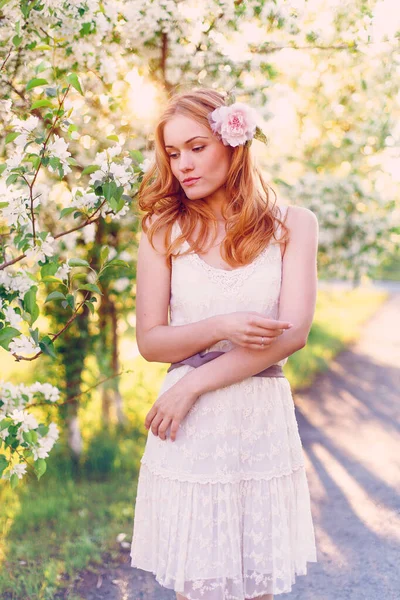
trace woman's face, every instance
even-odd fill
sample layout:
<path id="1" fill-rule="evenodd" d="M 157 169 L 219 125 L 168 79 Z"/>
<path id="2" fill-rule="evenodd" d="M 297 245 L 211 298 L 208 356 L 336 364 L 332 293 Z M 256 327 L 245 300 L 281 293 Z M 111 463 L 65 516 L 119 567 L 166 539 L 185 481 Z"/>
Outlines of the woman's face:
<path id="1" fill-rule="evenodd" d="M 211 195 L 225 184 L 229 169 L 232 149 L 217 139 L 207 127 L 188 117 L 181 115 L 176 115 L 167 122 L 164 127 L 164 142 L 166 151 L 169 156 L 170 165 L 173 174 L 179 182 L 186 195 L 190 199 L 204 198 Z"/>

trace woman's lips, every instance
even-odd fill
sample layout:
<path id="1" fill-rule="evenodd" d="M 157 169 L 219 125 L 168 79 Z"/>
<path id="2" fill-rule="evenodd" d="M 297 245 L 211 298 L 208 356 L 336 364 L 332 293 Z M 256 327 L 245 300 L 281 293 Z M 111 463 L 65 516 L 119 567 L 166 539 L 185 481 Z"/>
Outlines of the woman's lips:
<path id="1" fill-rule="evenodd" d="M 183 185 L 187 186 L 191 186 L 198 182 L 200 178 L 194 178 L 183 182 Z"/>

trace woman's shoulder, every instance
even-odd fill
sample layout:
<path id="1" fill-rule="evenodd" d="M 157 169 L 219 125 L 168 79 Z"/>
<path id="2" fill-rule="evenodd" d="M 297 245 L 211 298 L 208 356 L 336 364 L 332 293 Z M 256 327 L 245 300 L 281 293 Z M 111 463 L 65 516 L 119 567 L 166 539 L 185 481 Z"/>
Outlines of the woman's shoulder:
<path id="1" fill-rule="evenodd" d="M 161 222 L 152 235 L 152 241 L 157 251 L 163 254 L 166 252 L 165 241 L 165 237 L 169 228 L 168 223 Z M 154 224 L 159 221 L 162 215 L 158 214 L 152 214 L 145 220 L 146 231 L 144 231 L 143 224 L 142 220 L 142 235 L 144 234 L 149 238 L 149 230 L 152 229 Z"/>
<path id="2" fill-rule="evenodd" d="M 312 221 L 317 222 L 317 218 L 314 212 L 309 209 L 305 207 L 295 205 L 285 204 L 279 204 L 278 207 L 282 216 L 285 218 L 285 222 L 288 226 L 293 225 L 298 222 L 303 223 L 311 222 Z"/>

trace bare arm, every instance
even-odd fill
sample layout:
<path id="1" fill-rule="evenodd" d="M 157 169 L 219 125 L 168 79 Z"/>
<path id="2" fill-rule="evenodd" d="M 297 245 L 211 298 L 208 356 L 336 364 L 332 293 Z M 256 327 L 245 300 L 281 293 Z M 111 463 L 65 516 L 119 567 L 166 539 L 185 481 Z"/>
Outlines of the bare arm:
<path id="1" fill-rule="evenodd" d="M 151 245 L 146 234 L 142 232 L 139 245 L 137 267 L 136 324 L 136 338 L 140 354 L 147 360 L 151 362 L 177 362 L 205 349 L 223 339 L 221 331 L 221 320 L 219 315 L 185 325 L 171 327 L 168 323 L 168 310 L 170 298 L 171 271 L 165 259 L 164 238 L 165 230 L 161 229 L 153 238 L 156 251 Z"/>
<path id="2" fill-rule="evenodd" d="M 279 305 L 279 319 L 292 322 L 295 326 L 283 332 L 273 344 L 265 349 L 255 350 L 244 348 L 236 348 L 213 360 L 193 370 L 182 378 L 182 382 L 198 395 L 233 384 L 251 376 L 287 357 L 306 345 L 316 306 L 317 283 L 318 222 L 313 212 L 301 207 L 289 207 L 286 224 L 289 228 L 291 238 L 287 245 L 283 260 L 282 281 Z"/>

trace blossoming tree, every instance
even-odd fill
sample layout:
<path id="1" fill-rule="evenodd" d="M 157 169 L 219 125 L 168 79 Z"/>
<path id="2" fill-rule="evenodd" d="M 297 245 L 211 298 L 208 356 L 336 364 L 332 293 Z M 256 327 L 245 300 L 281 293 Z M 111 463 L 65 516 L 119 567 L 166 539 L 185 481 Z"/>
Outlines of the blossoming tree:
<path id="1" fill-rule="evenodd" d="M 186 85 L 210 85 L 226 91 L 235 88 L 240 100 L 252 102 L 268 122 L 269 102 L 274 93 L 272 83 L 281 80 L 288 87 L 294 87 L 295 69 L 277 64 L 276 58 L 288 49 L 298 53 L 330 51 L 333 65 L 341 53 L 360 52 L 359 45 L 365 43 L 372 18 L 361 1 L 334 3 L 335 20 L 325 39 L 318 23 L 319 8 L 309 9 L 305 0 L 278 3 L 265 0 L 206 0 L 202 3 L 176 0 L 152 1 L 144 4 L 138 0 L 0 0 L 1 85 L 0 118 L 3 161 L 0 167 L 0 345 L 22 363 L 43 356 L 56 361 L 64 342 L 73 343 L 67 332 L 89 337 L 95 314 L 101 318 L 97 333 L 99 364 L 115 376 L 118 372 L 116 325 L 125 304 L 131 310 L 137 223 L 136 195 L 142 174 L 151 160 L 151 119 L 139 118 L 131 108 L 143 92 L 143 76 L 153 93 L 161 101 L 184 81 Z M 39 404 L 60 402 L 60 386 L 37 382 L 30 386 L 0 382 L 0 439 L 5 453 L 0 455 L 0 473 L 15 486 L 31 462 L 38 478 L 45 472 L 46 460 L 60 432 L 54 422 L 39 423 L 30 410 Z M 330 177 L 330 210 L 324 208 L 324 181 L 316 175 L 308 139 L 297 154 L 306 174 L 299 188 L 291 191 L 294 199 L 312 207 L 320 217 L 322 231 L 332 225 L 335 229 L 335 245 L 326 236 L 322 255 L 327 266 L 337 264 L 341 249 L 352 243 L 343 221 L 345 213 L 335 214 L 343 193 L 354 193 L 336 177 Z M 77 383 L 70 398 L 65 392 L 63 402 L 76 401 L 67 421 L 71 443 L 80 452 L 79 429 L 76 410 L 84 354 L 96 351 L 96 344 L 82 341 L 81 354 L 71 378 Z M 277 181 L 286 179 L 277 164 L 290 166 L 290 157 L 283 151 L 268 156 L 268 167 Z M 351 266 L 368 264 L 373 249 L 366 244 L 351 262 Z M 381 222 L 383 231 L 392 207 L 383 203 Z M 314 118 L 326 119 L 327 107 L 319 105 Z M 330 154 L 317 158 L 327 173 Z M 311 194 L 306 184 L 311 182 L 318 193 Z M 383 131 L 385 125 L 378 119 L 376 131 Z M 47 334 L 49 322 L 56 331 Z M 104 335 L 110 325 L 111 336 Z"/>

